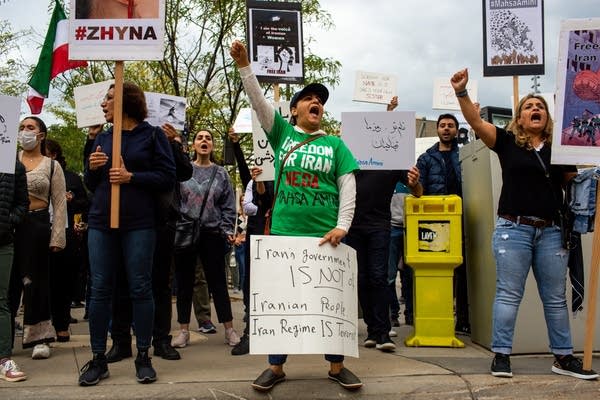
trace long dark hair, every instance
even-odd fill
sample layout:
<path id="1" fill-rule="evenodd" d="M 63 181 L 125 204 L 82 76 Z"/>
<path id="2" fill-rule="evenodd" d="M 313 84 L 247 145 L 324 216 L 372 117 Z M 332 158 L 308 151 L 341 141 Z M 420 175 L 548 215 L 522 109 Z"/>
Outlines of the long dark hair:
<path id="1" fill-rule="evenodd" d="M 64 172 L 66 168 L 66 160 L 63 154 L 62 148 L 58 142 L 52 139 L 45 139 L 45 149 L 47 154 L 51 154 L 55 155 L 55 159 L 61 166 Z"/>

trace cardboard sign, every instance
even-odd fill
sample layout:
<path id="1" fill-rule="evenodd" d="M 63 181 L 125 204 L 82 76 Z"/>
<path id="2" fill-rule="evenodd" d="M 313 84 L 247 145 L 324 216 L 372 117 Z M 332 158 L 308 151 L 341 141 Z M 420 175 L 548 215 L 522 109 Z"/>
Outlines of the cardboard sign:
<path id="1" fill-rule="evenodd" d="M 269 142 L 266 135 L 259 122 L 254 109 L 252 112 L 252 133 L 254 154 L 253 152 L 254 165 L 263 169 L 262 173 L 256 177 L 256 181 L 266 181 L 275 180 L 275 159 L 276 155 Z M 279 102 L 274 104 L 275 110 L 285 119 L 289 121 L 290 117 L 289 102 Z"/>
<path id="2" fill-rule="evenodd" d="M 415 139 L 416 133 L 415 112 L 342 112 L 342 137 L 356 159 L 361 169 L 372 170 L 387 170 L 410 169 L 415 163 Z"/>
<path id="3" fill-rule="evenodd" d="M 357 71 L 356 74 L 355 88 L 353 98 L 354 101 L 359 101 L 372 103 L 389 104 L 390 100 L 397 94 L 397 77 L 393 75 L 361 71 Z"/>
<path id="4" fill-rule="evenodd" d="M 75 109 L 78 128 L 82 128 L 105 123 L 106 121 L 102 110 L 101 105 L 109 89 L 110 85 L 114 83 L 113 79 L 105 81 L 77 87 L 74 88 Z"/>
<path id="5" fill-rule="evenodd" d="M 565 164 L 578 165 L 585 164 L 600 165 L 600 40 L 600 18 L 590 19 L 567 20 L 562 22 L 559 40 L 559 59 L 557 77 L 556 111 L 552 145 L 552 164 Z"/>
<path id="6" fill-rule="evenodd" d="M 69 58 L 75 60 L 162 60 L 164 56 L 165 18 L 165 0 L 148 0 L 135 2 L 132 8 L 128 9 L 127 4 L 114 10 L 104 6 L 96 8 L 89 6 L 89 0 L 74 0 L 70 1 L 69 32 L 68 42 L 69 46 Z"/>
<path id="7" fill-rule="evenodd" d="M 0 173 L 14 174 L 15 170 L 15 164 L 17 145 L 17 136 L 19 124 L 19 116 L 21 99 L 17 97 L 0 95 Z"/>
<path id="8" fill-rule="evenodd" d="M 183 130 L 185 123 L 185 114 L 187 102 L 185 97 L 174 96 L 160 93 L 148 92 L 144 92 L 148 109 L 148 116 L 146 120 L 149 123 L 154 126 L 161 126 L 165 123 L 170 123 L 176 130 Z"/>
<path id="9" fill-rule="evenodd" d="M 328 244 L 319 246 L 320 238 L 253 235 L 250 245 L 252 269 L 249 318 L 250 354 L 336 354 L 358 357 L 357 264 L 355 250 L 344 244 L 334 247 Z"/>

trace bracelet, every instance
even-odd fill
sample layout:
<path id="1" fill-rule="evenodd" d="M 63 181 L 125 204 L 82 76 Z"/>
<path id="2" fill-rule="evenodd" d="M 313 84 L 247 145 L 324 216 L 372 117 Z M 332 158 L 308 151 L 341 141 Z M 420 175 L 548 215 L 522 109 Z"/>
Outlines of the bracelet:
<path id="1" fill-rule="evenodd" d="M 464 97 L 468 95 L 468 93 L 467 89 L 463 89 L 463 90 L 455 92 L 456 97 Z"/>

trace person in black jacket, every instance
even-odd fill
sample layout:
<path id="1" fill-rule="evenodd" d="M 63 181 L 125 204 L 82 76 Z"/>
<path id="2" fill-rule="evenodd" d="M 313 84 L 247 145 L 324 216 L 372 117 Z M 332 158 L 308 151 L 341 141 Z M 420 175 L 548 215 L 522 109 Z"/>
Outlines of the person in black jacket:
<path id="1" fill-rule="evenodd" d="M 28 211 L 29 203 L 25 167 L 17 159 L 14 174 L 0 173 L 0 378 L 12 382 L 27 380 L 26 374 L 20 370 L 16 363 L 11 358 L 13 340 L 12 336 L 14 320 L 13 320 L 8 302 L 8 293 L 14 250 L 13 244 L 14 238 L 14 228 L 21 220 L 24 214 Z"/>
<path id="2" fill-rule="evenodd" d="M 181 357 L 178 351 L 172 347 L 170 333 L 172 312 L 171 293 L 172 261 L 175 232 L 175 223 L 177 219 L 180 199 L 179 185 L 175 185 L 173 190 L 158 195 L 157 200 L 158 214 L 157 237 L 155 249 L 152 276 L 152 289 L 155 306 L 154 314 L 153 339 L 154 355 L 167 360 L 179 360 Z M 108 363 L 117 362 L 132 356 L 131 344 L 132 338 L 130 329 L 132 320 L 131 307 L 125 274 L 120 273 L 117 277 L 116 293 L 114 297 L 111 337 L 113 341 L 113 345 L 106 355 Z M 161 127 L 171 146 L 176 169 L 176 177 L 178 182 L 182 182 L 191 178 L 192 168 L 188 155 L 184 153 L 180 136 L 171 124 L 166 123 Z"/>

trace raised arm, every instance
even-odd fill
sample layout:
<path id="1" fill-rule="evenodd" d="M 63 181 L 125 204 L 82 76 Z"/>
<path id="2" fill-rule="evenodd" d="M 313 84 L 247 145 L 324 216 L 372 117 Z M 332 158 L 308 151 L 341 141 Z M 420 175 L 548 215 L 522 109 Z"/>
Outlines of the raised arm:
<path id="1" fill-rule="evenodd" d="M 496 127 L 492 124 L 482 119 L 478 111 L 478 109 L 471 100 L 466 89 L 466 87 L 468 80 L 468 71 L 466 68 L 455 73 L 452 77 L 450 81 L 455 91 L 463 115 L 468 123 L 474 130 L 484 143 L 490 148 L 494 147 L 496 140 Z"/>

